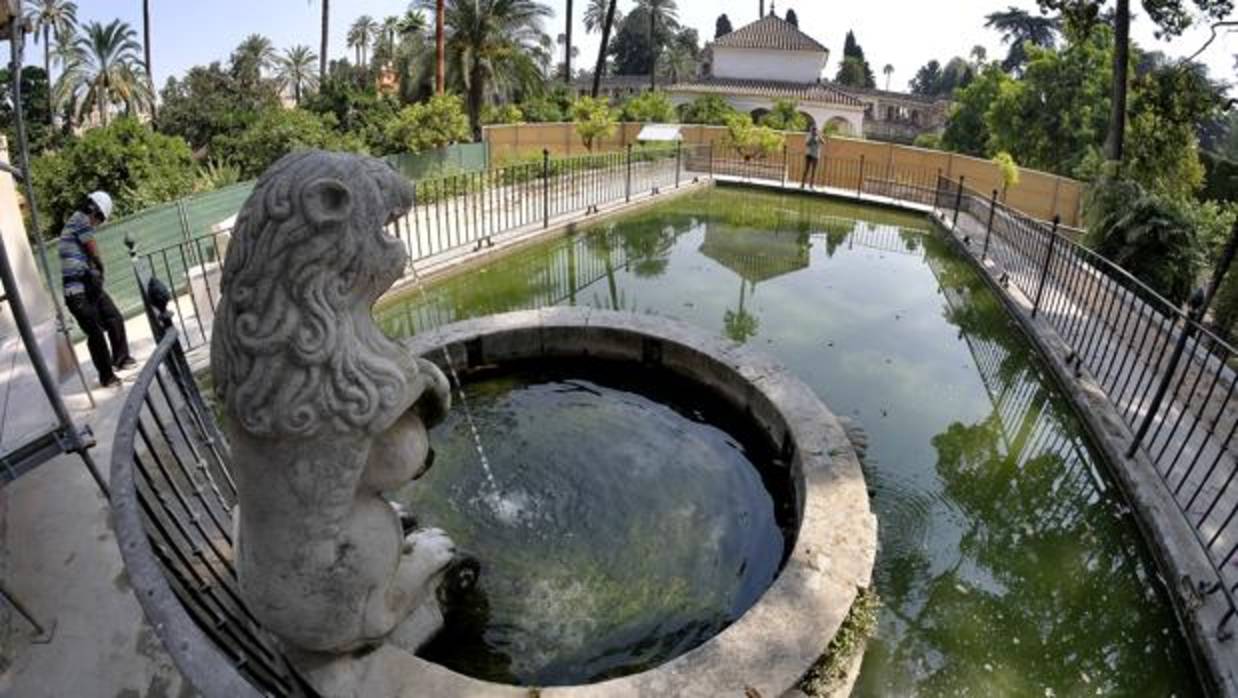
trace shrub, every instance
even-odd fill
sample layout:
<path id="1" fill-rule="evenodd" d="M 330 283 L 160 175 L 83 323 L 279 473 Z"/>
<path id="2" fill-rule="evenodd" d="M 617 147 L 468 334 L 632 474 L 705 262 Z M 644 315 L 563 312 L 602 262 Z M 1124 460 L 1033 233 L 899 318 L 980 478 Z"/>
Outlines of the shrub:
<path id="1" fill-rule="evenodd" d="M 553 123 L 562 122 L 567 120 L 565 113 L 558 103 L 544 96 L 539 96 L 523 102 L 520 106 L 526 121 L 530 123 Z"/>
<path id="2" fill-rule="evenodd" d="M 68 142 L 63 149 L 32 159 L 32 174 L 40 205 L 46 217 L 45 225 L 48 233 L 57 233 L 61 225 L 89 192 L 100 189 L 108 191 L 115 200 L 115 216 L 122 216 L 190 193 L 193 189 L 195 172 L 189 146 L 182 138 L 157 133 L 134 119 L 120 118 L 103 128 L 93 129 Z"/>
<path id="3" fill-rule="evenodd" d="M 729 119 L 740 114 L 721 97 L 714 95 L 709 95 L 698 98 L 683 108 L 681 116 L 682 123 L 723 126 L 727 124 Z"/>
<path id="4" fill-rule="evenodd" d="M 659 91 L 655 92 L 645 92 L 628 100 L 623 106 L 622 117 L 624 121 L 648 123 L 669 123 L 675 121 L 675 110 L 669 99 L 665 93 Z"/>
<path id="5" fill-rule="evenodd" d="M 240 170 L 242 178 L 249 179 L 259 176 L 266 168 L 288 153 L 298 150 L 315 148 L 365 153 L 366 149 L 360 138 L 353 134 L 343 135 L 334 130 L 337 125 L 333 114 L 320 117 L 303 109 L 291 109 L 275 108 L 262 113 L 253 124 L 236 136 L 217 136 L 212 144 L 212 151 L 216 158 L 229 162 Z"/>
<path id="6" fill-rule="evenodd" d="M 387 126 L 386 133 L 389 152 L 419 152 L 471 140 L 469 121 L 461 99 L 454 95 L 437 95 L 425 102 L 405 106 Z"/>
<path id="7" fill-rule="evenodd" d="M 992 158 L 992 162 L 998 167 L 1000 177 L 1002 181 L 1002 198 L 1004 200 L 1009 189 L 1019 183 L 1020 179 L 1020 171 L 1012 155 L 1005 151 L 1001 151 Z"/>
<path id="8" fill-rule="evenodd" d="M 484 125 L 509 124 L 515 124 L 524 122 L 524 116 L 520 108 L 513 104 L 505 104 L 500 106 L 488 105 L 484 106 L 481 113 L 481 120 Z"/>
<path id="9" fill-rule="evenodd" d="M 1180 304 L 1188 298 L 1195 287 L 1200 271 L 1201 249 L 1194 225 L 1180 205 L 1164 197 L 1148 194 L 1137 183 L 1105 177 L 1094 185 L 1089 197 L 1087 244 L 1100 254 L 1116 263 L 1158 293 L 1173 302 Z"/>
<path id="10" fill-rule="evenodd" d="M 943 149 L 942 136 L 936 133 L 921 133 L 914 139 L 913 146 L 921 148 L 939 150 Z"/>
<path id="11" fill-rule="evenodd" d="M 734 116 L 728 120 L 726 142 L 737 150 L 746 162 L 758 156 L 768 156 L 782 148 L 785 142 L 783 135 L 766 126 L 756 126 L 748 115 L 740 115 Z"/>
<path id="12" fill-rule="evenodd" d="M 789 99 L 778 99 L 774 104 L 773 109 L 764 115 L 761 119 L 760 124 L 776 130 L 787 131 L 806 131 L 808 127 L 808 119 L 799 112 L 799 106 L 797 101 Z"/>
<path id="13" fill-rule="evenodd" d="M 596 140 L 613 136 L 618 126 L 613 110 L 604 99 L 594 99 L 590 97 L 581 97 L 572 105 L 572 114 L 573 120 L 576 124 L 576 129 L 586 147 L 591 151 Z"/>

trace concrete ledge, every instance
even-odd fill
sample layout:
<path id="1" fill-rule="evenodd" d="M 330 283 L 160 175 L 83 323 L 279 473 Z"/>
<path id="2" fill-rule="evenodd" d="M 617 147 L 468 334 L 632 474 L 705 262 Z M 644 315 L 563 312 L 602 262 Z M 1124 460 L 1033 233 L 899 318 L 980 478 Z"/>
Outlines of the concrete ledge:
<path id="1" fill-rule="evenodd" d="M 408 351 L 457 370 L 517 360 L 551 357 L 585 357 L 660 366 L 703 385 L 754 419 L 781 450 L 797 490 L 799 527 L 789 560 L 766 592 L 740 619 L 701 646 L 650 671 L 589 685 L 545 688 L 534 694 L 529 687 L 504 686 L 465 677 L 388 645 L 362 657 L 336 659 L 324 664 L 299 666 L 318 690 L 329 696 L 469 696 L 571 698 L 629 696 L 781 696 L 792 690 L 834 638 L 860 589 L 869 585 L 877 546 L 876 525 L 858 458 L 841 424 L 806 385 L 766 357 L 676 321 L 646 315 L 571 308 L 548 308 L 486 317 L 445 326 L 404 341 Z"/>

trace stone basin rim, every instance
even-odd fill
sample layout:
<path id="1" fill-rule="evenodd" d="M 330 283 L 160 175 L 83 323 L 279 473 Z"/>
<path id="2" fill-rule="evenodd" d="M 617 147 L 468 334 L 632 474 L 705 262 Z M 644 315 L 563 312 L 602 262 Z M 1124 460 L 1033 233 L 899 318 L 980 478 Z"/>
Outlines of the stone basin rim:
<path id="1" fill-rule="evenodd" d="M 859 460 L 840 422 L 805 384 L 769 357 L 676 320 L 634 313 L 558 307 L 493 315 L 450 324 L 401 341 L 406 349 L 447 369 L 448 362 L 457 370 L 529 359 L 586 358 L 659 366 L 695 382 L 750 416 L 790 464 L 797 518 L 793 549 L 772 584 L 740 618 L 703 644 L 650 670 L 589 684 L 540 688 L 539 695 L 549 698 L 674 695 L 681 696 L 743 695 L 751 689 L 764 696 L 780 696 L 795 686 L 835 637 L 859 589 L 869 587 L 877 544 L 877 528 Z M 325 695 L 528 697 L 530 687 L 495 683 L 463 675 L 413 655 L 388 643 L 360 658 L 293 658 L 307 679 Z"/>

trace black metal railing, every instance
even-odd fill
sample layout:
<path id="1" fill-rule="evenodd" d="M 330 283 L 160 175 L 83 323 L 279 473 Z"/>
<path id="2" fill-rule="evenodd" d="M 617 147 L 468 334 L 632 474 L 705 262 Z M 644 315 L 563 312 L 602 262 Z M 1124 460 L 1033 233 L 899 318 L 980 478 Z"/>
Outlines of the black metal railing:
<path id="1" fill-rule="evenodd" d="M 421 180 L 414 183 L 414 204 L 407 215 L 391 224 L 388 231 L 405 243 L 410 265 L 425 265 L 492 246 L 504 236 L 547 227 L 558 220 L 598 211 L 602 207 L 658 194 L 681 186 L 707 172 L 711 147 L 674 145 L 631 148 L 619 152 L 555 159 L 545 152 L 536 161 L 520 162 L 491 169 Z M 130 242 L 130 258 L 170 289 L 175 322 L 186 352 L 207 343 L 218 299 L 221 266 L 231 231 L 224 230 L 144 252 Z"/>
<path id="2" fill-rule="evenodd" d="M 242 602 L 235 571 L 232 517 L 238 494 L 229 467 L 229 449 L 212 412 L 195 383 L 177 331 L 157 295 L 166 295 L 139 270 L 138 283 L 159 345 L 129 390 L 122 408 L 112 448 L 111 474 L 113 523 L 128 575 L 143 610 L 182 674 L 206 696 L 303 696 L 311 694 L 284 656 L 276 639 L 264 630 Z"/>
<path id="3" fill-rule="evenodd" d="M 1232 367 L 1236 350 L 1202 323 L 1202 292 L 1182 306 L 1166 299 L 1125 270 L 1061 233 L 1056 222 L 1036 221 L 998 202 L 997 193 L 985 196 L 943 176 L 935 204 L 944 219 L 952 222 L 964 215 L 959 232 L 999 266 L 1001 283 L 1012 285 L 1030 301 L 1032 314 L 1050 325 L 1071 350 L 1068 360 L 1077 374 L 1085 369 L 1097 382 L 1133 435 L 1126 457 L 1141 451 L 1148 457 L 1211 564 L 1216 580 L 1198 580 L 1196 592 L 1203 596 L 1220 593 L 1228 607 L 1217 631 L 1223 639 L 1232 635 L 1227 626 L 1238 611 L 1234 596 L 1238 588 L 1238 505 L 1238 464 L 1233 454 L 1238 427 L 1238 377 Z"/>

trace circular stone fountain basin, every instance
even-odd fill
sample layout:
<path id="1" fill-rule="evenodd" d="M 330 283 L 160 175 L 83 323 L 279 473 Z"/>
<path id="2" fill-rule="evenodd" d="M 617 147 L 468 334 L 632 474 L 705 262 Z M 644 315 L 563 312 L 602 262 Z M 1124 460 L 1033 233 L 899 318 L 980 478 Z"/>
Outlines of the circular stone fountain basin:
<path id="1" fill-rule="evenodd" d="M 367 654 L 300 668 L 325 695 L 528 697 L 532 685 L 542 697 L 780 695 L 795 686 L 834 638 L 858 591 L 869 584 L 876 546 L 876 528 L 858 459 L 840 424 L 809 388 L 768 358 L 675 321 L 641 315 L 568 307 L 494 315 L 458 323 L 405 340 L 410 351 L 464 376 L 493 473 L 492 485 L 470 445 L 460 403 L 432 441 L 442 460 L 402 497 L 441 526 L 482 563 L 481 603 L 448 615 L 448 628 L 417 657 L 389 643 Z M 523 580 L 503 578 L 504 570 L 539 570 Z M 455 489 L 433 487 L 438 468 Z M 470 468 L 471 477 L 453 477 L 453 468 Z M 700 480 L 695 489 L 685 486 L 694 472 Z"/>
<path id="2" fill-rule="evenodd" d="M 448 530 L 459 547 L 484 562 L 485 570 L 472 594 L 447 616 L 445 627 L 420 656 L 475 678 L 509 684 L 543 686 L 588 683 L 647 670 L 697 647 L 742 615 L 771 584 L 792 544 L 797 517 L 789 469 L 751 421 L 695 383 L 664 369 L 596 359 L 557 359 L 553 361 L 515 362 L 461 372 L 469 411 L 458 401 L 446 422 L 430 433 L 436 455 L 434 467 L 413 485 L 393 495 L 426 525 Z M 484 443 L 485 466 L 476 448 L 469 416 Z"/>

